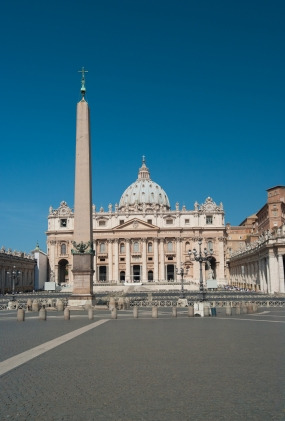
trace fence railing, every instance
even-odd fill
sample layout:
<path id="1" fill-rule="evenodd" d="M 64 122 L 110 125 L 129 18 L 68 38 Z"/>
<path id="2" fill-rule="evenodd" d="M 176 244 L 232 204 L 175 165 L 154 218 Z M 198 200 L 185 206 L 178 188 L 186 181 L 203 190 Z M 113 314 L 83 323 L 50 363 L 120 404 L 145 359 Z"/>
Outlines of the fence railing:
<path id="1" fill-rule="evenodd" d="M 242 299 L 226 300 L 220 297 L 220 299 L 212 300 L 214 299 L 207 300 L 211 307 L 223 308 L 229 305 L 233 308 L 244 305 L 253 304 L 259 307 L 285 307 L 285 302 L 284 298 L 276 299 L 249 299 L 245 300 L 243 296 Z M 114 300 L 116 305 L 122 308 L 127 308 L 136 306 L 141 307 L 179 307 L 180 303 L 178 298 L 169 297 L 162 299 L 136 299 L 132 298 L 123 300 L 122 299 Z M 28 310 L 32 310 L 32 302 L 28 300 L 20 300 L 16 301 L 0 302 L 0 311 L 21 309 Z M 59 299 L 37 299 L 37 301 L 39 308 L 43 307 L 47 309 L 54 310 L 58 308 Z M 195 299 L 187 297 L 188 306 L 194 306 L 194 303 L 199 301 L 196 296 Z M 64 308 L 68 305 L 68 299 L 67 297 L 60 300 Z M 98 307 L 102 304 L 108 305 L 110 300 L 108 297 L 105 301 L 99 300 Z M 123 302 L 127 302 L 127 306 L 123 306 Z"/>

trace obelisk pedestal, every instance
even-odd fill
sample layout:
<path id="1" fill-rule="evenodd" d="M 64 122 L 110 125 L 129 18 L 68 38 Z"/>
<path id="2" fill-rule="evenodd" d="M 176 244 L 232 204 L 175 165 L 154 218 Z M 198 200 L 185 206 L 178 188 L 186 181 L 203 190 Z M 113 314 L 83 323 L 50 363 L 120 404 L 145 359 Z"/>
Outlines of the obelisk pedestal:
<path id="1" fill-rule="evenodd" d="M 88 103 L 84 100 L 85 90 L 84 67 L 82 70 L 82 84 L 81 88 L 82 100 L 77 104 L 76 127 L 76 152 L 75 175 L 74 223 L 74 240 L 72 243 L 74 247 L 72 251 L 73 257 L 73 292 L 68 302 L 68 305 L 78 307 L 95 304 L 95 297 L 93 293 L 93 276 L 94 272 L 93 265 L 94 256 L 93 245 L 92 203 L 91 166 L 90 128 L 89 119 L 89 110 Z"/>

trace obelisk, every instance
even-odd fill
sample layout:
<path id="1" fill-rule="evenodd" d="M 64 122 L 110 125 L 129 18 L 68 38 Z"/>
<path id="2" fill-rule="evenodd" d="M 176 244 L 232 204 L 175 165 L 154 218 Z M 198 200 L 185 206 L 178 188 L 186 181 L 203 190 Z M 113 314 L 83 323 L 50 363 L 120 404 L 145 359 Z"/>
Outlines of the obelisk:
<path id="1" fill-rule="evenodd" d="M 75 172 L 74 214 L 74 231 L 73 248 L 72 252 L 73 256 L 73 293 L 68 302 L 69 306 L 83 306 L 87 304 L 94 304 L 95 298 L 93 294 L 93 261 L 94 257 L 93 244 L 92 204 L 91 154 L 90 130 L 89 111 L 89 106 L 85 99 L 85 71 L 82 67 L 81 93 L 82 97 L 77 105 L 76 122 L 76 149 Z"/>

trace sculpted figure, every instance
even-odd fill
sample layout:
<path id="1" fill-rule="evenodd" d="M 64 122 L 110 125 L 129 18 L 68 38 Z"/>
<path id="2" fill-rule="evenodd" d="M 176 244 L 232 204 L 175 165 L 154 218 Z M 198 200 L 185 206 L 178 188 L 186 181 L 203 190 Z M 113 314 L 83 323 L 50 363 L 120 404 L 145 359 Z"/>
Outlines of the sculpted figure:
<path id="1" fill-rule="evenodd" d="M 90 250 L 91 248 L 91 244 L 89 240 L 87 243 L 83 243 L 83 241 L 79 242 L 81 243 L 77 243 L 74 241 L 72 241 L 72 243 L 74 247 L 77 251 L 77 252 L 81 253 L 85 253 L 89 246 Z"/>

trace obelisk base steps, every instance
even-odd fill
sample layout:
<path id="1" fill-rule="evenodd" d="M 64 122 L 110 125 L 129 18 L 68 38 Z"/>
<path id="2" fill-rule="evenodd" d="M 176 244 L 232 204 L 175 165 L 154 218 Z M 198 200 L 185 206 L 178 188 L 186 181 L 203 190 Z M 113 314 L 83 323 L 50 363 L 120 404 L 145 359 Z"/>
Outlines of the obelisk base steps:
<path id="1" fill-rule="evenodd" d="M 85 253 L 80 254 L 74 254 L 73 257 L 73 270 L 72 268 L 74 282 L 73 287 L 73 292 L 71 296 L 68 301 L 68 307 L 85 307 L 89 305 L 95 306 L 95 296 L 93 293 L 93 276 L 94 272 L 93 267 L 93 254 Z"/>
<path id="2" fill-rule="evenodd" d="M 83 295 L 72 295 L 68 300 L 68 308 L 79 309 L 83 308 L 85 309 L 89 307 L 94 307 L 96 303 L 95 296 L 96 295 L 87 295 L 81 294 Z"/>

